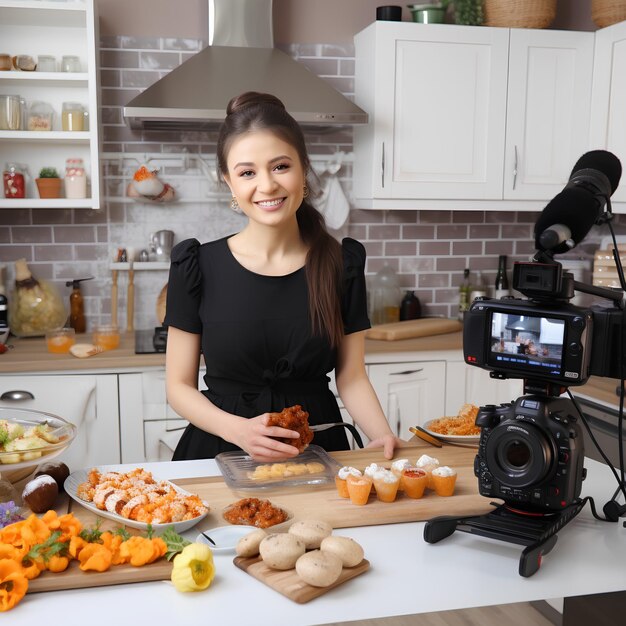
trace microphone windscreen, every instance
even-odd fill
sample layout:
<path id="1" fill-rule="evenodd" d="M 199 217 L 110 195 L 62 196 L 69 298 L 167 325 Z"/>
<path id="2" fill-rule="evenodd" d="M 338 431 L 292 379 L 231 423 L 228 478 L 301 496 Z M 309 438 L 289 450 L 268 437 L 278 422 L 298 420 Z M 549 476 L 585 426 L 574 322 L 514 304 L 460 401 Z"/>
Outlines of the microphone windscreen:
<path id="1" fill-rule="evenodd" d="M 620 161 L 615 155 L 610 152 L 602 150 L 594 150 L 586 153 L 580 157 L 574 166 L 570 178 L 578 171 L 584 169 L 592 169 L 602 172 L 609 180 L 611 187 L 611 195 L 615 192 L 621 178 L 622 168 Z"/>
<path id="2" fill-rule="evenodd" d="M 545 249 L 540 242 L 540 237 L 543 232 L 556 224 L 563 224 L 571 230 L 571 239 L 577 244 L 581 242 L 594 224 L 600 213 L 600 207 L 596 199 L 583 189 L 574 187 L 565 189 L 554 197 L 543 210 L 536 223 L 534 232 L 536 249 L 541 250 Z M 556 253 L 563 253 L 571 249 L 563 242 L 557 247 L 552 250 Z"/>

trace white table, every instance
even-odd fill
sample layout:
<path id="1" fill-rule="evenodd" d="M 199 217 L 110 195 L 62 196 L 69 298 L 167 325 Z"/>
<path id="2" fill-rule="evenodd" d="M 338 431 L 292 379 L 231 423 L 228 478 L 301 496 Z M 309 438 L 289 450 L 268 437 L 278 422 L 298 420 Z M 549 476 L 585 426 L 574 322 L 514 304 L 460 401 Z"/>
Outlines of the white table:
<path id="1" fill-rule="evenodd" d="M 371 570 L 305 605 L 294 603 L 237 568 L 232 563 L 233 555 L 215 555 L 216 577 L 209 590 L 198 593 L 178 593 L 168 581 L 27 595 L 17 607 L 0 618 L 12 626 L 47 624 L 98 626 L 174 626 L 180 624 L 209 624 L 213 626 L 299 626 L 438 611 L 626 590 L 626 529 L 621 525 L 595 521 L 588 506 L 561 531 L 555 548 L 545 557 L 539 571 L 530 578 L 519 577 L 517 570 L 521 547 L 459 532 L 437 544 L 426 544 L 422 538 L 424 522 L 340 529 L 334 534 L 350 536 L 363 545 Z M 587 475 L 582 495 L 593 495 L 599 511 L 615 490 L 614 479 L 605 465 L 586 459 Z M 174 479 L 219 474 L 214 460 L 145 464 L 158 477 Z M 193 529 L 186 536 L 196 538 Z"/>

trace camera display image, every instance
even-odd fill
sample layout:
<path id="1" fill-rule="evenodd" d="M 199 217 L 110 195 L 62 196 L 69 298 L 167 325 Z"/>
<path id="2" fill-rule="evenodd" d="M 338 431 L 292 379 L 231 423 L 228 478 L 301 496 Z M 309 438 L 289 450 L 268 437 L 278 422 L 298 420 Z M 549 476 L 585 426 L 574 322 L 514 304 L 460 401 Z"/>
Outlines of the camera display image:
<path id="1" fill-rule="evenodd" d="M 533 371 L 561 376 L 562 372 L 563 347 L 565 338 L 565 321 L 561 319 L 520 314 L 520 312 L 501 312 L 493 311 L 491 319 L 491 349 L 489 355 L 489 364 L 495 367 L 509 367 L 527 370 L 532 375 Z"/>

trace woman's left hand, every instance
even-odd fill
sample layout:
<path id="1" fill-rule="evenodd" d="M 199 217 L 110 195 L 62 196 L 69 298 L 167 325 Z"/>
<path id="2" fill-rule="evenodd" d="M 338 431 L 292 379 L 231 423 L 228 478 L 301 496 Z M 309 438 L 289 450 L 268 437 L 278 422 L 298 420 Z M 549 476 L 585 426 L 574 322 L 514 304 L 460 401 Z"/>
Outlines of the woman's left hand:
<path id="1" fill-rule="evenodd" d="M 394 455 L 394 449 L 408 445 L 408 442 L 389 434 L 371 441 L 366 446 L 366 448 L 378 448 L 382 447 L 384 451 L 384 455 L 386 459 L 392 459 Z"/>

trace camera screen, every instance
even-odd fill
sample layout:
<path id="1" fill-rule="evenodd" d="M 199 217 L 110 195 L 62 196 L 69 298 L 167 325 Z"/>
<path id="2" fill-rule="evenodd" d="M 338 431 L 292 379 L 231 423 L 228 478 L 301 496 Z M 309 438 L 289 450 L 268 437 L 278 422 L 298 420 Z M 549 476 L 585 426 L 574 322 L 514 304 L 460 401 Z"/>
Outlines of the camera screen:
<path id="1" fill-rule="evenodd" d="M 561 376 L 563 372 L 562 359 L 565 336 L 565 321 L 561 319 L 506 312 L 493 311 L 491 318 L 491 342 L 488 360 L 488 364 L 496 369 L 509 370 L 515 369 L 532 374 L 547 376 Z"/>

